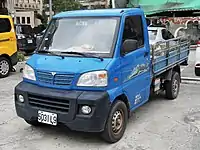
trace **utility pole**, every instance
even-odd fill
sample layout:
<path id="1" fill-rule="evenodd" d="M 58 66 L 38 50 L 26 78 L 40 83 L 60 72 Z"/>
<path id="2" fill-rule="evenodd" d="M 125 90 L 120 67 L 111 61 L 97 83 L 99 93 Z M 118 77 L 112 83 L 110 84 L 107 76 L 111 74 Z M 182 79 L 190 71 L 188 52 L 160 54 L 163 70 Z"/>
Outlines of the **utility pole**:
<path id="1" fill-rule="evenodd" d="M 53 15 L 52 8 L 52 0 L 49 0 L 49 9 L 50 21 L 52 18 L 52 13 Z"/>
<path id="2" fill-rule="evenodd" d="M 89 9 L 91 9 L 91 2 L 92 1 L 88 0 L 89 5 Z"/>
<path id="3" fill-rule="evenodd" d="M 112 8 L 116 8 L 115 4 L 115 0 L 110 1 L 112 2 Z"/>

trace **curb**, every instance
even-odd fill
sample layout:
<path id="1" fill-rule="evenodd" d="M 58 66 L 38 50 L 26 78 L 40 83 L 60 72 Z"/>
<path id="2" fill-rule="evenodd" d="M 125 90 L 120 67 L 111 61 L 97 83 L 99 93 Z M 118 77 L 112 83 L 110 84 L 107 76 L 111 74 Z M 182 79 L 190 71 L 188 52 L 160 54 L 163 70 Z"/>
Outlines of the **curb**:
<path id="1" fill-rule="evenodd" d="M 196 78 L 188 77 L 181 77 L 182 80 L 185 81 L 183 80 L 188 81 L 195 81 L 199 82 L 200 80 L 200 78 Z"/>
<path id="2" fill-rule="evenodd" d="M 182 81 L 181 84 L 189 84 L 196 85 L 200 85 L 200 82 L 192 81 Z"/>
<path id="3" fill-rule="evenodd" d="M 182 80 L 182 84 L 200 84 L 200 78 L 196 78 L 186 77 L 182 77 L 181 80 Z"/>

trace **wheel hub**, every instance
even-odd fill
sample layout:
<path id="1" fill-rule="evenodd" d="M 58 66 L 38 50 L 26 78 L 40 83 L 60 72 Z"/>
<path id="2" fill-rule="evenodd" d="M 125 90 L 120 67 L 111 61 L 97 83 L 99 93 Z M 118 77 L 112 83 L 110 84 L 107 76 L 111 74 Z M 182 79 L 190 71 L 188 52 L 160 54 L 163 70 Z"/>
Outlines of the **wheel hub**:
<path id="1" fill-rule="evenodd" d="M 7 61 L 3 60 L 0 62 L 0 74 L 5 75 L 9 72 L 9 65 Z"/>
<path id="2" fill-rule="evenodd" d="M 176 80 L 174 80 L 173 84 L 173 88 L 172 86 L 174 94 L 176 95 L 178 92 L 179 84 L 178 86 L 178 81 Z"/>
<path id="3" fill-rule="evenodd" d="M 123 116 L 122 112 L 118 110 L 118 111 L 115 112 L 112 119 L 112 129 L 115 134 L 117 134 L 121 131 L 123 124 L 124 117 Z"/>

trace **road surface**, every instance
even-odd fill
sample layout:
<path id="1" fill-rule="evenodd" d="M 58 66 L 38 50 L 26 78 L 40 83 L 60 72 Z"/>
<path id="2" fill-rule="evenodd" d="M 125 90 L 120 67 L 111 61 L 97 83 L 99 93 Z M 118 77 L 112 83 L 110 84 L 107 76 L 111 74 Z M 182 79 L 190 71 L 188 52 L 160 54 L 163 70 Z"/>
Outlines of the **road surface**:
<path id="1" fill-rule="evenodd" d="M 110 145 L 100 139 L 97 134 L 93 134 L 74 132 L 70 131 L 66 128 L 58 128 L 46 126 L 37 128 L 31 126 L 27 124 L 20 118 L 16 116 L 14 105 L 13 94 L 14 88 L 21 80 L 21 73 L 14 73 L 6 79 L 0 79 L 0 102 L 0 150 L 53 150 L 57 149 L 62 150 L 132 150 L 200 150 L 200 110 L 199 89 L 199 85 L 187 84 L 182 84 L 179 98 L 173 101 L 165 100 L 161 94 L 159 97 L 154 98 L 146 104 L 135 111 L 130 118 L 126 132 L 122 140 L 115 144 Z"/>

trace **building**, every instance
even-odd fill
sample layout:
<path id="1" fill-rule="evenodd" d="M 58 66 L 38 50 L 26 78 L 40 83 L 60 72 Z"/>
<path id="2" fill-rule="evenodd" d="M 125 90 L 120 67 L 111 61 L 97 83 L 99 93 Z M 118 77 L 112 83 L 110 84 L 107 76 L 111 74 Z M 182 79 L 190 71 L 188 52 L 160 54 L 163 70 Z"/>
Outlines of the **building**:
<path id="1" fill-rule="evenodd" d="M 5 15 L 9 14 L 8 13 L 8 9 L 7 9 L 5 4 L 6 2 L 6 0 L 0 0 L 0 14 Z"/>
<path id="2" fill-rule="evenodd" d="M 86 9 L 99 8 L 105 8 L 107 5 L 107 0 L 75 0 L 78 2 Z"/>
<path id="3" fill-rule="evenodd" d="M 8 10 L 8 13 L 13 16 L 14 20 L 15 23 L 22 24 L 28 24 L 32 26 L 33 27 L 35 27 L 41 24 L 41 20 L 39 19 L 38 18 L 38 14 L 42 15 L 43 5 L 43 1 L 41 0 L 6 0 L 5 4 Z"/>

